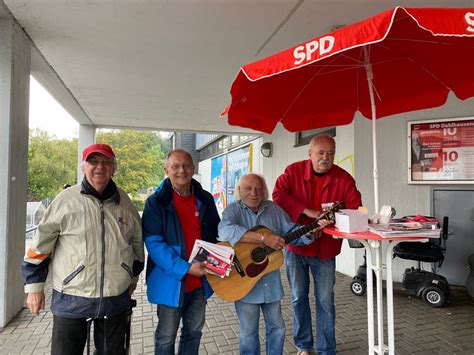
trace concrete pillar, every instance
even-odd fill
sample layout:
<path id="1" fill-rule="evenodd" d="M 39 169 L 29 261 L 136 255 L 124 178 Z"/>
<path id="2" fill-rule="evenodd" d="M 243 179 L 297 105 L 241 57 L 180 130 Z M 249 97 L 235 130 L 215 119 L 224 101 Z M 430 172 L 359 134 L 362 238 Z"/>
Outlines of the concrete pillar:
<path id="1" fill-rule="evenodd" d="M 81 170 L 80 164 L 82 160 L 82 151 L 88 146 L 95 143 L 95 134 L 96 130 L 95 126 L 91 125 L 82 125 L 82 123 L 79 127 L 78 153 L 78 159 L 77 182 L 80 183 L 83 178 L 83 174 Z"/>
<path id="2" fill-rule="evenodd" d="M 20 264 L 24 254 L 25 242 L 27 179 L 28 140 L 29 85 L 30 69 L 30 41 L 19 26 L 11 20 L 0 18 L 0 186 L 0 328 L 5 327 L 10 320 L 22 309 L 24 301 L 23 283 L 20 268 Z"/>

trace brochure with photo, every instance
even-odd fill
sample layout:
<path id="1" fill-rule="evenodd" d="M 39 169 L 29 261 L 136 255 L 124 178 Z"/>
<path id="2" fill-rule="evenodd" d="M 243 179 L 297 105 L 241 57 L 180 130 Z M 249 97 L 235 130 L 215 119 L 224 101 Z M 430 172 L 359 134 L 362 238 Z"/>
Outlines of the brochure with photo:
<path id="1" fill-rule="evenodd" d="M 196 240 L 188 262 L 204 262 L 207 272 L 214 274 L 220 277 L 224 277 L 229 275 L 231 270 L 234 255 L 234 251 L 232 248 L 199 240 Z"/>

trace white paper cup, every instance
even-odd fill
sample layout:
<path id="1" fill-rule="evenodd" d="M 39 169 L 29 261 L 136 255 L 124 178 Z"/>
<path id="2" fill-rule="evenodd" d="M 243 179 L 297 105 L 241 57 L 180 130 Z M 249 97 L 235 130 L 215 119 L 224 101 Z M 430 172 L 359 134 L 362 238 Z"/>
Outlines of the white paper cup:
<path id="1" fill-rule="evenodd" d="M 389 224 L 391 220 L 391 216 L 389 215 L 381 215 L 379 218 L 379 223 L 382 224 Z"/>

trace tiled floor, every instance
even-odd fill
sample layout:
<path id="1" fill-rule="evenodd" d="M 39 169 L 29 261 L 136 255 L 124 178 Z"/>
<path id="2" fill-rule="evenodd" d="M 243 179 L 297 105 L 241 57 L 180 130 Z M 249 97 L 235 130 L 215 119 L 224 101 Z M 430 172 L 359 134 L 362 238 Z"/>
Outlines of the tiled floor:
<path id="1" fill-rule="evenodd" d="M 451 304 L 446 307 L 435 309 L 428 306 L 419 299 L 408 297 L 404 291 L 396 290 L 394 296 L 396 344 L 396 354 L 474 354 L 474 303 L 463 289 L 453 289 L 451 299 Z M 337 273 L 336 293 L 337 325 L 337 353 L 342 354 L 367 354 L 367 318 L 365 297 L 354 296 L 349 289 L 351 278 Z M 11 323 L 0 332 L 0 354 L 49 354 L 52 319 L 50 311 L 42 312 L 40 316 L 33 317 L 24 309 Z M 239 327 L 233 304 L 223 302 L 214 295 L 208 303 L 206 324 L 199 354 L 238 354 L 238 345 Z M 153 334 L 157 322 L 156 307 L 147 303 L 143 279 L 134 295 L 139 305 L 134 309 L 132 329 L 131 354 L 153 354 Z M 285 354 L 296 354 L 292 336 L 292 321 L 289 291 L 283 269 L 282 276 L 286 294 L 281 305 L 287 328 Z M 262 322 L 260 333 L 262 344 L 262 355 L 264 352 L 264 330 Z"/>

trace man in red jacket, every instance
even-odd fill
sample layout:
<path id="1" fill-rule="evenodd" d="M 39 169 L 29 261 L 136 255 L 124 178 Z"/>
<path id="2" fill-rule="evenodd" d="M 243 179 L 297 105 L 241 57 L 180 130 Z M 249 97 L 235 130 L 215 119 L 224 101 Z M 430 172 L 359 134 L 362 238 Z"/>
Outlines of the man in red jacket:
<path id="1" fill-rule="evenodd" d="M 315 349 L 318 354 L 331 355 L 336 352 L 335 326 L 334 286 L 335 280 L 335 258 L 340 252 L 342 239 L 334 239 L 330 235 L 322 234 L 322 236 L 309 246 L 298 246 L 287 245 L 285 252 L 285 260 L 288 278 L 292 294 L 292 303 L 294 326 L 294 340 L 298 350 L 298 354 L 307 355 L 313 351 L 314 345 L 311 314 L 308 295 L 309 291 L 309 270 L 313 276 L 316 300 L 316 345 Z M 361 196 L 351 175 L 344 170 L 333 164 L 335 155 L 335 141 L 331 136 L 323 134 L 315 136 L 311 141 L 308 152 L 310 159 L 294 163 L 288 166 L 282 175 L 277 179 L 273 193 L 273 200 L 287 212 L 294 222 L 306 224 L 318 217 L 324 205 L 338 201 L 343 201 L 346 208 L 353 209 L 361 206 Z"/>

